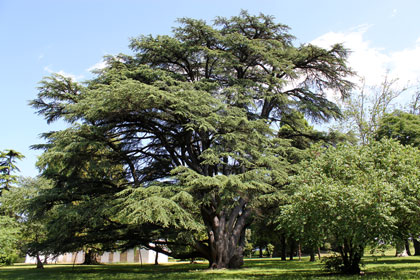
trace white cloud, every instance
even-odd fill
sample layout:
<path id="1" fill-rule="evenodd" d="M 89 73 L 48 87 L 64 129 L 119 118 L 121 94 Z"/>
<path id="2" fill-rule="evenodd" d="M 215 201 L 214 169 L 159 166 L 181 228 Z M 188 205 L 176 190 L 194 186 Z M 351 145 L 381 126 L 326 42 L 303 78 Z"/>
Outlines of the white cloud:
<path id="1" fill-rule="evenodd" d="M 390 78 L 398 79 L 400 85 L 405 85 L 410 82 L 413 83 L 417 81 L 420 76 L 420 42 L 420 37 L 417 41 L 415 45 L 399 51 L 389 52 L 382 48 L 373 47 L 370 41 L 366 39 L 366 33 L 370 26 L 362 25 L 346 32 L 329 32 L 315 39 L 311 43 L 322 47 L 327 48 L 336 43 L 341 43 L 351 51 L 348 60 L 350 67 L 361 77 L 365 79 L 366 85 L 371 86 L 376 86 L 381 84 L 388 71 Z"/>
<path id="2" fill-rule="evenodd" d="M 87 69 L 86 70 L 86 71 L 91 72 L 96 70 L 100 70 L 104 69 L 107 65 L 107 62 L 103 60 L 101 61 L 100 61 Z"/>
<path id="3" fill-rule="evenodd" d="M 365 39 L 364 35 L 370 26 L 365 25 L 361 25 L 348 32 L 329 32 L 317 38 L 313 41 L 311 43 L 327 49 L 333 44 L 340 43 L 344 45 L 344 47 L 350 50 L 350 54 L 348 58 L 348 62 L 351 68 L 356 71 L 357 75 L 364 78 L 366 83 L 370 85 L 375 85 L 380 84 L 386 72 L 389 67 L 390 59 L 382 50 L 371 46 L 370 42 Z M 353 78 L 356 83 L 359 79 L 357 78 Z"/>
<path id="4" fill-rule="evenodd" d="M 73 79 L 75 81 L 79 81 L 85 77 L 82 75 L 75 75 L 70 73 L 64 72 L 66 71 L 61 70 L 57 72 L 58 71 L 54 71 L 49 67 L 51 66 L 46 66 L 44 67 L 44 71 L 45 71 L 52 74 L 53 73 L 61 75 L 65 77 L 67 77 Z"/>
<path id="5" fill-rule="evenodd" d="M 415 46 L 411 48 L 407 48 L 403 50 L 391 53 L 390 55 L 392 64 L 391 73 L 395 76 L 406 82 L 415 83 L 419 79 L 420 75 L 420 38 L 418 38 Z"/>

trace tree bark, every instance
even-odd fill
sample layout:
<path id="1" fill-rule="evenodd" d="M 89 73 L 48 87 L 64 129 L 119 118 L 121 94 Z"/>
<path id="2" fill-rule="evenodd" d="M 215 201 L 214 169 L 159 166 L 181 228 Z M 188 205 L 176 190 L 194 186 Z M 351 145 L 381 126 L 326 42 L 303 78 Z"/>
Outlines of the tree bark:
<path id="1" fill-rule="evenodd" d="M 247 224 L 247 220 L 251 213 L 250 210 L 245 208 L 245 202 L 241 198 L 235 207 L 227 213 L 216 213 L 207 208 L 203 207 L 201 210 L 203 218 L 208 230 L 208 252 L 209 268 L 213 269 L 236 268 L 240 268 L 243 264 L 244 253 L 246 237 L 245 236 L 245 232 Z"/>
<path id="2" fill-rule="evenodd" d="M 39 253 L 37 253 L 36 256 L 37 264 L 36 268 L 39 269 L 44 269 L 44 266 L 40 258 Z"/>
<path id="3" fill-rule="evenodd" d="M 155 253 L 155 260 L 154 264 L 156 265 L 160 264 L 158 262 L 158 253 L 159 252 L 155 251 L 156 255 Z"/>
<path id="4" fill-rule="evenodd" d="M 83 261 L 82 265 L 98 265 L 99 263 L 96 258 L 97 256 L 97 255 L 93 250 L 89 249 L 84 253 L 84 263 Z"/>
<path id="5" fill-rule="evenodd" d="M 286 238 L 285 234 L 282 234 L 281 237 L 281 259 L 282 261 L 286 261 L 287 259 L 287 249 Z"/>

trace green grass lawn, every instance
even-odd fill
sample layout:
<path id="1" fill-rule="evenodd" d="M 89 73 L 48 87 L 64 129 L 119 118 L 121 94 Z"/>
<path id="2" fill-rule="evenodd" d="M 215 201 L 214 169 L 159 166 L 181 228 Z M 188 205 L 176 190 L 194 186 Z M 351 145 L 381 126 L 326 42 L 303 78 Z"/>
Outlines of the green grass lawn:
<path id="1" fill-rule="evenodd" d="M 115 264 L 93 266 L 69 265 L 47 265 L 44 270 L 37 270 L 34 265 L 17 265 L 5 267 L 0 267 L 0 280 L 41 279 L 61 280 L 68 279 L 86 280 L 111 279 L 131 280 L 144 279 L 163 279 L 167 280 L 174 279 L 335 279 L 339 278 L 352 279 L 420 279 L 420 257 L 414 257 L 398 258 L 387 256 L 377 258 L 369 256 L 364 258 L 365 266 L 363 270 L 365 274 L 361 276 L 339 276 L 322 271 L 322 266 L 319 261 L 312 263 L 306 259 L 281 262 L 279 259 L 254 259 L 246 260 L 244 268 L 237 270 L 227 270 L 213 271 L 207 270 L 207 264 L 172 263 L 163 265 L 159 265 Z"/>

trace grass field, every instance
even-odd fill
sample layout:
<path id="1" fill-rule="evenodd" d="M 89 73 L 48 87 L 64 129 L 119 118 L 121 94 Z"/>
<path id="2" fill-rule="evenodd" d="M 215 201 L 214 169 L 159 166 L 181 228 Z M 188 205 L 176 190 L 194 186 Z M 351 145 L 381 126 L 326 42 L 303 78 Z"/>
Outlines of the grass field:
<path id="1" fill-rule="evenodd" d="M 162 279 L 168 280 L 175 279 L 342 279 L 420 279 L 420 257 L 414 257 L 398 258 L 386 256 L 384 257 L 365 257 L 364 276 L 342 276 L 328 273 L 322 270 L 321 262 L 310 263 L 306 257 L 300 261 L 296 260 L 283 262 L 278 259 L 251 259 L 246 261 L 243 269 L 213 271 L 207 270 L 207 264 L 172 263 L 164 265 L 160 265 L 114 264 L 94 266 L 68 265 L 47 265 L 44 270 L 37 270 L 34 265 L 17 265 L 5 267 L 0 267 L 0 280 L 19 280 L 23 279 L 44 280 L 62 280 L 66 279 L 89 280 L 109 279 L 113 280 Z"/>

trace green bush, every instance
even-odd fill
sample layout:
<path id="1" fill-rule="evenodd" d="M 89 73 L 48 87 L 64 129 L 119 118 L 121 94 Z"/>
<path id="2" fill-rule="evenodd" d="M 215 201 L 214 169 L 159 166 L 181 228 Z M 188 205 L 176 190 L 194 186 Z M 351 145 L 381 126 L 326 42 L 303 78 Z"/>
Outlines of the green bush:
<path id="1" fill-rule="evenodd" d="M 0 255 L 0 266 L 9 265 L 13 265 L 11 264 L 15 263 L 19 256 L 16 254 L 10 254 L 8 255 Z"/>

